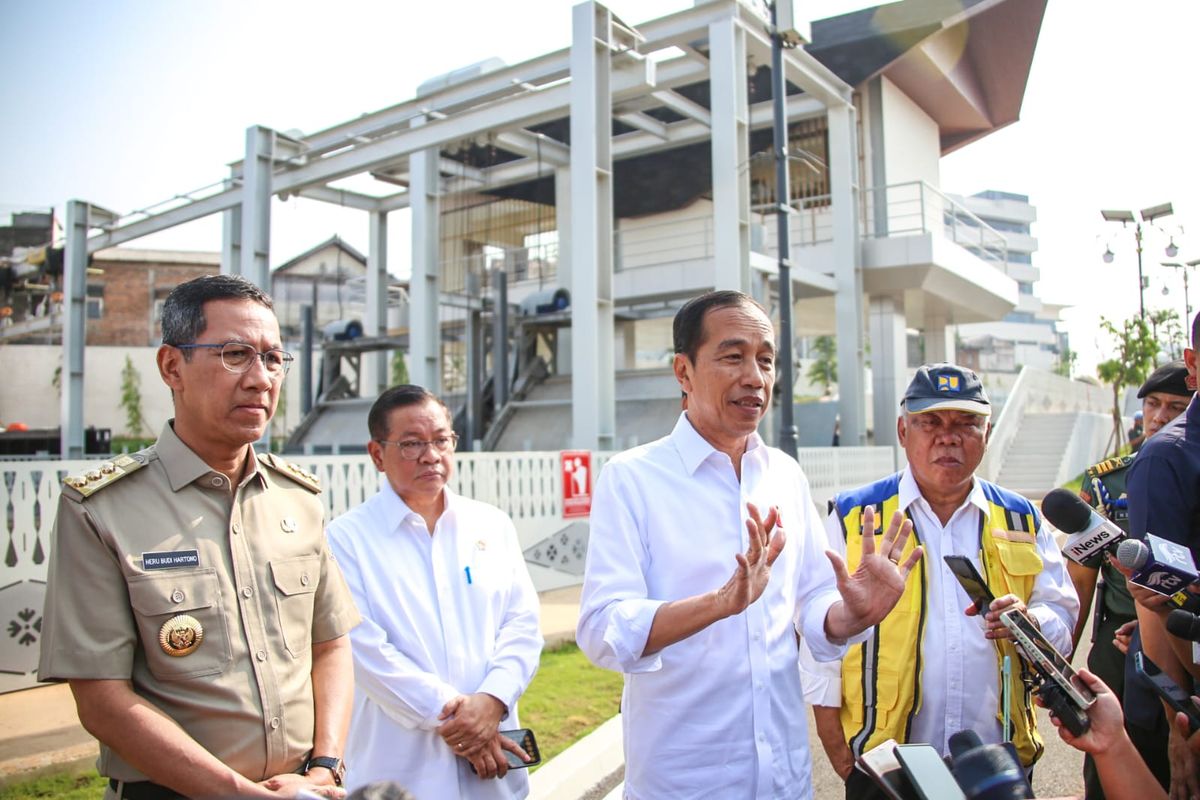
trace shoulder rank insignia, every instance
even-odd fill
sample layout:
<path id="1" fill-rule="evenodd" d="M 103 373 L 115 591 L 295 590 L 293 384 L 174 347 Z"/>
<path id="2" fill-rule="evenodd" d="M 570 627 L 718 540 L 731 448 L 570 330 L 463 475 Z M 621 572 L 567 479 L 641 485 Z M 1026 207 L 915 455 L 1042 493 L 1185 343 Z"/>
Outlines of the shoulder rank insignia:
<path id="1" fill-rule="evenodd" d="M 1122 468 L 1128 466 L 1135 456 L 1131 454 L 1107 459 L 1094 465 L 1087 470 L 1088 474 L 1093 477 L 1101 477 Z"/>
<path id="2" fill-rule="evenodd" d="M 321 490 L 320 480 L 317 476 L 293 463 L 280 458 L 272 453 L 265 453 L 258 456 L 260 462 L 304 487 L 315 494 L 319 494 Z"/>
<path id="3" fill-rule="evenodd" d="M 73 489 L 85 498 L 146 465 L 149 460 L 142 452 L 119 456 L 109 461 L 102 462 L 94 468 L 78 475 L 65 477 L 62 484 Z"/>

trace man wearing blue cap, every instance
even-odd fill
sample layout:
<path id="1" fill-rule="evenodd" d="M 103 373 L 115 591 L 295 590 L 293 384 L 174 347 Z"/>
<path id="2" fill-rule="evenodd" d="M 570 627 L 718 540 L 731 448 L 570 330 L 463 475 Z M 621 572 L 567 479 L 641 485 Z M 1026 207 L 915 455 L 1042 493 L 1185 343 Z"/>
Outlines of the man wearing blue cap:
<path id="1" fill-rule="evenodd" d="M 975 730 L 986 744 L 1012 740 L 1024 765 L 1029 768 L 1043 752 L 1030 693 L 1022 681 L 1020 664 L 1008 632 L 999 621 L 999 611 L 1012 607 L 1024 609 L 1058 650 L 1068 654 L 1079 604 L 1058 548 L 1031 501 L 974 475 L 989 440 L 991 406 L 977 374 L 953 363 L 922 365 L 905 392 L 896 429 L 908 463 L 904 470 L 863 487 L 839 494 L 830 503 L 826 526 L 833 548 L 844 548 L 847 564 L 853 566 L 864 548 L 859 520 L 867 508 L 876 508 L 875 520 L 899 511 L 913 522 L 913 544 L 925 550 L 894 610 L 875 627 L 874 636 L 850 648 L 814 711 L 823 743 L 834 767 L 847 782 L 847 798 L 879 796 L 867 777 L 853 768 L 854 758 L 887 740 L 931 744 L 943 755 L 949 754 L 949 736 L 963 729 Z M 980 617 L 942 557 L 959 554 L 971 560 L 997 598 Z M 1008 655 L 1012 666 L 1006 690 L 1011 700 L 1011 729 L 1002 726 L 1002 664 Z"/>

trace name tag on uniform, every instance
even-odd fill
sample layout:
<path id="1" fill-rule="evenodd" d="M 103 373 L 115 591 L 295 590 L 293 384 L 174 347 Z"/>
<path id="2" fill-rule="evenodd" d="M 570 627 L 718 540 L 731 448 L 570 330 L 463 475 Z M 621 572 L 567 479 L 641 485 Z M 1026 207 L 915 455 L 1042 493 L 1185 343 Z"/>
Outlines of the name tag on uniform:
<path id="1" fill-rule="evenodd" d="M 195 568 L 199 566 L 198 550 L 185 550 L 179 551 L 145 552 L 142 556 L 142 565 L 144 570 L 152 570 L 182 568 Z"/>

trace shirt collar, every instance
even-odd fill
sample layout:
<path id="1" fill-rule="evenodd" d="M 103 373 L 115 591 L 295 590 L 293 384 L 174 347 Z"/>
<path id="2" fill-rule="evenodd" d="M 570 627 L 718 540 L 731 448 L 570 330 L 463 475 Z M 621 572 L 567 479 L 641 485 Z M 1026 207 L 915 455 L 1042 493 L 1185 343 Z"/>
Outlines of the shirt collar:
<path id="1" fill-rule="evenodd" d="M 682 411 L 672 432 L 670 438 L 680 456 L 689 475 L 694 474 L 701 464 L 718 451 L 702 436 L 695 429 L 690 422 L 685 411 Z M 757 430 L 748 437 L 746 454 L 750 454 L 764 444 Z"/>
<path id="2" fill-rule="evenodd" d="M 928 502 L 923 497 L 909 467 L 906 466 L 901 475 L 898 491 L 899 510 L 906 511 L 910 505 L 920 499 L 928 506 Z M 989 508 L 989 504 L 978 477 L 972 476 L 972 489 L 962 505 L 972 504 L 986 514 Z"/>
<path id="3" fill-rule="evenodd" d="M 164 466 L 171 489 L 176 492 L 200 478 L 212 474 L 215 470 L 203 460 L 174 433 L 173 426 L 174 418 L 165 424 L 155 445 L 155 451 L 159 460 Z M 251 444 L 249 456 L 248 474 L 242 480 L 243 485 L 253 478 L 260 478 L 256 457 Z"/>
<path id="4" fill-rule="evenodd" d="M 412 516 L 419 516 L 418 512 L 414 511 L 395 490 L 385 475 L 379 493 L 381 506 L 376 510 L 384 521 L 393 521 L 392 530 L 396 530 Z M 458 507 L 460 501 L 447 484 L 443 489 L 445 499 L 444 516 Z"/>

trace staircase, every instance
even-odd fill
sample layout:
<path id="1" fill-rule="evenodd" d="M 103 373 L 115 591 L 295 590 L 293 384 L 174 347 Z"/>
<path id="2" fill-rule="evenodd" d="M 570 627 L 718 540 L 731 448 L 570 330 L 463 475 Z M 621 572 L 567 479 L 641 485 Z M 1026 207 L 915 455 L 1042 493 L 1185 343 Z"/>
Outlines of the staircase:
<path id="1" fill-rule="evenodd" d="M 1073 413 L 1027 413 L 1022 416 L 1018 431 L 1008 447 L 996 482 L 1006 488 L 1036 499 L 1040 498 L 1057 485 L 1061 465 L 1068 450 L 1077 415 Z"/>

